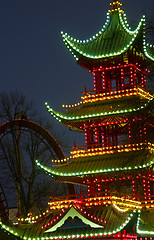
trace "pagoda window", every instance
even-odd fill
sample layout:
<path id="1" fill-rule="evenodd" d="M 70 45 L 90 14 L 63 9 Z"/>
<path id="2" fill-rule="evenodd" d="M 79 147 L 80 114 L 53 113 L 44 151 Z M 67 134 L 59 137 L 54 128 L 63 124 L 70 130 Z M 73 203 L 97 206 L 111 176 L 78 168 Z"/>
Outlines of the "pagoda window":
<path id="1" fill-rule="evenodd" d="M 116 131 L 117 126 L 115 125 L 106 125 L 108 126 L 104 126 L 102 129 L 102 146 L 105 147 L 112 146 L 116 146 L 117 144 L 117 129 Z"/>
<path id="2" fill-rule="evenodd" d="M 94 73 L 94 89 L 96 92 L 97 93 L 101 92 L 116 91 L 121 90 L 123 85 L 121 79 L 121 75 L 120 68 L 115 68 L 111 67 L 103 71 L 98 71 Z"/>
<path id="3" fill-rule="evenodd" d="M 93 144 L 94 146 L 92 147 L 96 146 L 94 145 L 96 142 L 95 129 L 91 128 L 93 127 L 88 127 L 87 130 L 87 144 L 88 148 L 91 148 Z"/>
<path id="4" fill-rule="evenodd" d="M 89 131 L 89 143 L 90 145 L 94 143 L 95 139 L 94 141 L 94 132 L 92 128 L 90 128 Z"/>
<path id="5" fill-rule="evenodd" d="M 117 79 L 116 72 L 117 71 L 114 70 L 110 71 L 110 75 L 109 73 L 110 77 L 110 90 L 112 91 L 116 91 L 117 89 Z"/>
<path id="6" fill-rule="evenodd" d="M 136 84 L 135 82 L 136 87 L 139 87 L 141 84 L 141 73 L 140 72 L 136 72 Z"/>
<path id="7" fill-rule="evenodd" d="M 120 125 L 116 128 L 118 128 L 117 131 L 118 137 L 117 135 L 118 145 L 124 145 L 129 143 L 130 139 L 129 131 L 130 133 L 129 129 L 129 125 L 128 124 L 123 126 Z"/>
<path id="8" fill-rule="evenodd" d="M 136 87 L 139 86 L 139 76 L 137 76 L 136 79 Z"/>
<path id="9" fill-rule="evenodd" d="M 111 81 L 111 85 L 112 91 L 116 91 L 116 87 L 117 83 L 116 85 L 116 79 L 112 79 Z"/>
<path id="10" fill-rule="evenodd" d="M 137 142 L 142 141 L 144 142 L 146 139 L 146 132 L 147 130 L 145 124 L 142 124 L 144 123 L 140 120 L 134 120 L 132 124 L 131 124 L 132 140 L 134 143 L 139 143 Z"/>
<path id="11" fill-rule="evenodd" d="M 102 131 L 101 127 L 97 127 L 96 129 L 95 127 L 95 142 L 97 143 L 97 147 L 101 147 L 102 145 Z"/>
<path id="12" fill-rule="evenodd" d="M 118 145 L 124 145 L 128 144 L 129 140 L 129 134 L 122 134 L 124 135 L 119 135 L 118 138 Z"/>
<path id="13" fill-rule="evenodd" d="M 136 70 L 135 72 L 133 67 L 127 67 L 129 66 L 122 68 L 121 69 L 121 85 L 122 89 L 129 89 L 133 87 L 134 87 L 137 76 L 136 75 Z"/>
<path id="14" fill-rule="evenodd" d="M 130 84 L 130 81 L 129 77 L 125 77 L 125 86 L 129 84 Z"/>
<path id="15" fill-rule="evenodd" d="M 107 78 L 108 82 L 108 87 L 110 91 L 117 91 L 121 89 L 121 82 L 120 78 L 121 72 L 120 74 L 120 69 L 116 68 L 117 69 L 112 69 L 108 70 L 108 80 Z"/>
<path id="16" fill-rule="evenodd" d="M 124 68 L 124 72 L 123 70 L 124 74 L 124 88 L 128 88 L 130 84 L 130 69 L 128 68 Z"/>

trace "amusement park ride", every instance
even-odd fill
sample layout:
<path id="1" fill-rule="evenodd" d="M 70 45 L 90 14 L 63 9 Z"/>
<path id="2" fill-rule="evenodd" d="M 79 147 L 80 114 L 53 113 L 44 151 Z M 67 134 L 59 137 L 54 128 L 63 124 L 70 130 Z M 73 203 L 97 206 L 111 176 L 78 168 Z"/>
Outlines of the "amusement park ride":
<path id="1" fill-rule="evenodd" d="M 49 175 L 54 177 L 55 181 L 64 182 L 87 187 L 87 192 L 75 194 L 71 193 L 66 196 L 52 196 L 49 202 L 49 209 L 43 214 L 39 216 L 29 216 L 19 219 L 18 227 L 7 226 L 1 222 L 1 231 L 13 239 L 118 239 L 154 239 L 154 191 L 153 152 L 154 148 L 153 139 L 153 114 L 152 110 L 153 96 L 146 90 L 146 75 L 150 66 L 154 60 L 154 47 L 145 41 L 145 15 L 141 20 L 136 29 L 132 30 L 127 22 L 126 14 L 121 9 L 121 3 L 113 0 L 112 9 L 107 12 L 107 19 L 102 29 L 90 39 L 81 41 L 73 38 L 62 32 L 62 38 L 66 46 L 80 66 L 87 70 L 93 75 L 94 83 L 94 91 L 85 90 L 80 102 L 73 105 L 63 106 L 67 113 L 61 113 L 54 110 L 46 103 L 47 110 L 56 120 L 70 128 L 85 134 L 85 146 L 75 146 L 69 158 L 65 158 L 56 142 L 44 129 L 42 136 L 46 138 L 58 154 L 58 159 L 53 159 L 50 168 L 43 165 L 36 159 L 36 164 Z M 20 124 L 29 127 L 35 124 L 25 119 L 14 120 L 12 124 Z M 4 130 L 9 128 L 9 122 L 2 126 Z M 41 130 L 37 125 L 36 132 Z"/>

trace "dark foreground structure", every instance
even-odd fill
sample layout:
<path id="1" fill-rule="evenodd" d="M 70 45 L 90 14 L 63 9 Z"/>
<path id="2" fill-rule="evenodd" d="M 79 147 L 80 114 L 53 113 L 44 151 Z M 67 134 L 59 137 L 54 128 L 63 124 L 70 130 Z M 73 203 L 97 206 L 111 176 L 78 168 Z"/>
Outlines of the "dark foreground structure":
<path id="1" fill-rule="evenodd" d="M 64 106 L 67 112 L 63 113 L 55 111 L 46 103 L 46 107 L 49 113 L 61 123 L 76 131 L 84 132 L 85 136 L 85 146 L 74 146 L 69 159 L 53 159 L 51 168 L 42 165 L 36 160 L 36 164 L 48 174 L 54 177 L 55 181 L 64 182 L 87 187 L 87 192 L 83 193 L 73 194 L 56 197 L 52 196 L 49 203 L 50 209 L 45 213 L 39 216 L 34 217 L 30 216 L 25 219 L 20 219 L 18 227 L 7 226 L 1 222 L 1 231 L 12 239 L 43 239 L 121 239 L 126 240 L 130 239 L 134 240 L 139 239 L 152 240 L 154 236 L 154 174 L 153 169 L 154 157 L 153 152 L 154 148 L 153 139 L 153 96 L 146 90 L 146 76 L 154 59 L 154 47 L 145 41 L 145 17 L 143 16 L 136 29 L 132 30 L 127 22 L 126 16 L 121 8 L 121 4 L 117 1 L 113 1 L 112 8 L 107 14 L 107 19 L 103 27 L 96 35 L 89 39 L 82 41 L 75 39 L 62 32 L 62 38 L 66 46 L 76 60 L 79 65 L 93 74 L 94 84 L 94 91 L 84 91 L 80 102 L 73 105 Z"/>

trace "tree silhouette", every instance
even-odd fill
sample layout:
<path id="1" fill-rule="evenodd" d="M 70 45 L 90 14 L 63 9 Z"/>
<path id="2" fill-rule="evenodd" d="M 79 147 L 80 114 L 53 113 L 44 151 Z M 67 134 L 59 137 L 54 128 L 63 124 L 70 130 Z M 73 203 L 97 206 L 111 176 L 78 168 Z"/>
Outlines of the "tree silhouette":
<path id="1" fill-rule="evenodd" d="M 7 134 L 1 137 L 0 142 L 0 154 L 1 174 L 2 182 L 8 189 L 7 191 L 11 193 L 12 201 L 17 200 L 18 214 L 20 216 L 26 216 L 30 211 L 36 213 L 44 210 L 47 206 L 48 197 L 51 196 L 52 192 L 58 192 L 60 194 L 66 193 L 66 185 L 64 184 L 53 183 L 51 179 L 43 174 L 43 172 L 38 169 L 35 163 L 35 160 L 38 159 L 45 164 L 49 164 L 51 167 L 51 162 L 50 160 L 56 157 L 55 151 L 49 151 L 49 147 L 36 131 L 28 130 L 16 127 L 17 126 L 12 125 Z M 16 119 L 27 118 L 34 121 L 43 126 L 51 132 L 53 132 L 53 125 L 48 123 L 43 119 L 39 115 L 35 110 L 32 102 L 27 101 L 26 97 L 21 94 L 17 92 L 13 92 L 9 94 L 3 92 L 0 96 L 0 123 L 2 124 L 5 122 L 10 121 Z M 13 194 L 16 188 L 17 195 Z"/>

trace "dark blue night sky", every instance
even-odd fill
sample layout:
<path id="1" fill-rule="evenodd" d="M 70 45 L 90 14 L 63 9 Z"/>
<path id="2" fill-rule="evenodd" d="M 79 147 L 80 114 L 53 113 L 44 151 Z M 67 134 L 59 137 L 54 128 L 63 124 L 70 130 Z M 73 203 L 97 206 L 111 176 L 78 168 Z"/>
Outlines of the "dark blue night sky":
<path id="1" fill-rule="evenodd" d="M 109 4 L 111 0 L 80 0 L 76 1 L 68 0 L 64 1 L 60 0 L 55 1 L 51 0 L 3 0 L 0 6 L 0 71 L 1 91 L 6 90 L 17 90 L 21 92 L 29 98 L 33 100 L 38 110 L 42 114 L 50 118 L 44 106 L 45 100 L 56 110 L 61 110 L 61 104 L 72 104 L 78 102 L 82 91 L 86 85 L 88 90 L 92 90 L 92 77 L 89 73 L 77 66 L 75 61 L 62 42 L 60 33 L 62 30 L 67 33 L 78 39 L 86 39 L 92 36 L 102 28 L 106 17 L 107 10 L 111 8 Z M 138 23 L 143 14 L 149 16 L 153 14 L 154 0 L 122 0 L 123 5 L 122 8 L 127 15 L 129 23 Z"/>

